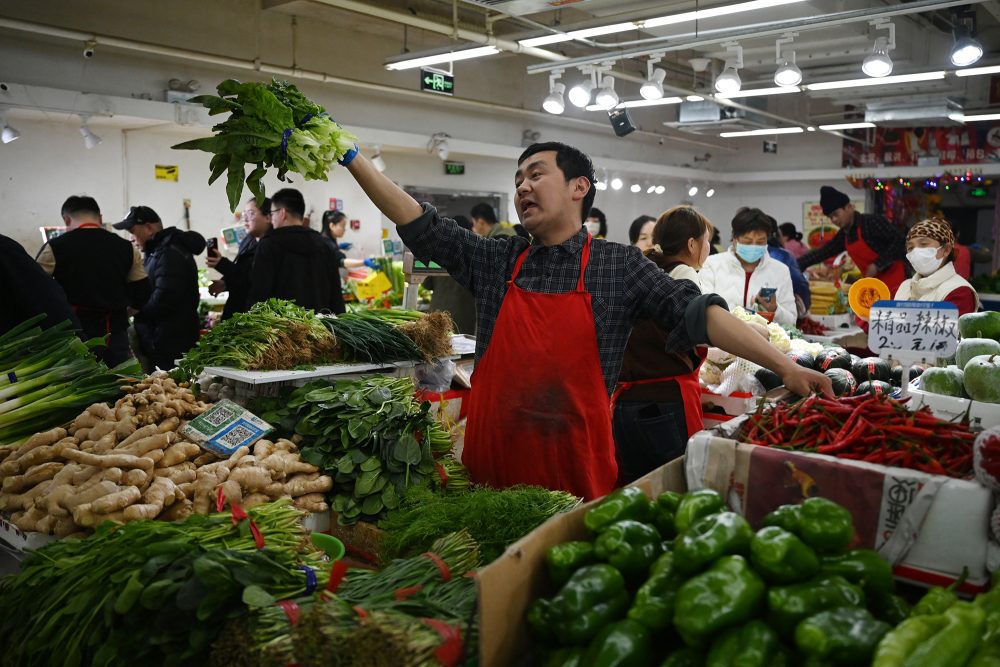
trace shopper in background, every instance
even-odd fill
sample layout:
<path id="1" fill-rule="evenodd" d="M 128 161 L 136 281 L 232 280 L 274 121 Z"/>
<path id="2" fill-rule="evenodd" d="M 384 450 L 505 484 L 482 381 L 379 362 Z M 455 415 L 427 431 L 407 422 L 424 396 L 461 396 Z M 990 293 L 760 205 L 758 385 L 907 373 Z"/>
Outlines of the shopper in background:
<path id="1" fill-rule="evenodd" d="M 245 203 L 243 215 L 244 226 L 247 233 L 240 243 L 235 259 L 231 260 L 221 255 L 217 248 L 210 248 L 206 258 L 206 264 L 221 273 L 224 278 L 213 282 L 209 289 L 212 296 L 228 290 L 228 297 L 223 312 L 222 319 L 227 319 L 235 313 L 248 311 L 250 305 L 247 301 L 250 286 L 251 274 L 256 253 L 258 242 L 271 229 L 270 216 L 271 200 L 266 197 L 259 208 L 256 199 L 252 198 Z"/>
<path id="2" fill-rule="evenodd" d="M 173 368 L 177 359 L 184 355 L 197 341 L 200 331 L 198 272 L 194 256 L 205 250 L 206 240 L 197 232 L 171 227 L 164 228 L 158 213 L 146 206 L 133 206 L 124 220 L 113 225 L 116 229 L 129 231 L 134 243 L 145 251 L 144 264 L 150 282 L 151 296 L 135 315 L 135 327 L 142 354 L 137 354 L 147 374 L 158 368 L 165 370 Z"/>
<path id="3" fill-rule="evenodd" d="M 814 387 L 831 396 L 830 378 L 796 365 L 726 311 L 724 301 L 716 295 L 702 295 L 692 282 L 672 280 L 635 247 L 593 239 L 584 226 L 593 201 L 595 174 L 588 156 L 565 144 L 552 142 L 532 145 L 521 154 L 514 180 L 516 209 L 520 220 L 534 238 L 485 239 L 440 216 L 432 206 L 419 204 L 354 149 L 342 161 L 375 205 L 397 225 L 401 239 L 420 261 L 435 261 L 476 295 L 478 314 L 477 349 L 463 459 L 474 482 L 500 488 L 523 483 L 565 490 L 589 499 L 603 496 L 614 487 L 617 473 L 608 398 L 615 386 L 633 321 L 650 318 L 667 331 L 668 349 L 678 353 L 707 342 L 776 370 L 792 392 L 808 394 Z"/>
<path id="4" fill-rule="evenodd" d="M 61 215 L 67 231 L 44 245 L 36 259 L 40 266 L 59 283 L 78 317 L 86 339 L 103 338 L 106 346 L 92 350 L 94 354 L 112 368 L 132 356 L 128 341 L 128 308 L 140 309 L 150 296 L 150 285 L 139 250 L 123 238 L 105 229 L 98 203 L 90 196 L 71 196 L 62 204 Z"/>
<path id="5" fill-rule="evenodd" d="M 499 222 L 496 213 L 491 205 L 485 202 L 481 202 L 473 206 L 469 216 L 472 222 L 472 231 L 485 238 L 498 238 L 514 236 L 517 233 L 510 227 L 508 227 Z"/>
<path id="6" fill-rule="evenodd" d="M 340 286 L 339 258 L 331 244 L 316 231 L 302 225 L 305 203 L 302 194 L 294 189 L 286 188 L 278 191 L 272 196 L 271 209 L 272 229 L 259 243 L 251 276 L 251 283 L 248 299 L 250 305 L 272 298 L 292 300 L 302 307 L 320 311 L 327 311 L 337 314 L 346 312 Z"/>
<path id="7" fill-rule="evenodd" d="M 772 219 L 757 208 L 742 208 L 732 220 L 732 244 L 728 250 L 710 257 L 701 272 L 703 290 L 721 295 L 729 304 L 737 304 L 786 326 L 794 326 L 797 312 L 789 269 L 785 265 L 769 256 L 767 242 L 772 230 Z M 768 296 L 761 294 L 762 289 L 767 290 Z"/>
<path id="8" fill-rule="evenodd" d="M 329 210 L 323 213 L 321 224 L 321 234 L 324 239 L 337 255 L 337 266 L 344 269 L 357 268 L 364 266 L 375 269 L 377 265 L 373 260 L 369 259 L 364 260 L 347 258 L 344 251 L 350 249 L 352 244 L 340 241 L 346 233 L 347 217 L 343 211 Z"/>
<path id="9" fill-rule="evenodd" d="M 798 259 L 798 264 L 801 270 L 838 255 L 846 250 L 854 263 L 865 277 L 876 277 L 887 285 L 890 293 L 894 293 L 905 278 L 905 268 L 902 260 L 905 254 L 905 242 L 903 233 L 883 217 L 857 212 L 847 195 L 829 186 L 822 186 L 820 202 L 823 212 L 840 230 L 831 240 L 821 247 L 808 252 Z"/>
<path id="10" fill-rule="evenodd" d="M 789 270 L 796 306 L 796 313 L 797 319 L 805 316 L 808 312 L 811 305 L 811 293 L 808 280 L 799 268 L 796 259 L 782 244 L 780 230 L 776 220 L 772 216 L 767 216 L 772 226 L 771 233 L 768 239 L 768 254 L 786 266 Z"/>
<path id="11" fill-rule="evenodd" d="M 617 388 L 612 396 L 613 429 L 618 467 L 618 484 L 625 484 L 684 454 L 688 437 L 703 429 L 699 370 L 707 349 L 700 346 L 685 351 L 667 352 L 669 332 L 650 320 L 636 322 L 626 346 Z M 698 271 L 708 258 L 713 227 L 706 218 L 690 206 L 678 206 L 663 213 L 658 220 L 642 224 L 654 226 L 646 255 L 673 279 L 699 283 Z"/>
<path id="12" fill-rule="evenodd" d="M 607 234 L 607 223 L 605 214 L 599 209 L 592 207 L 585 222 L 585 227 L 592 237 L 600 239 L 606 238 Z"/>
<path id="13" fill-rule="evenodd" d="M 471 291 L 459 283 L 450 276 L 433 276 L 425 279 L 423 285 L 432 291 L 429 311 L 445 311 L 449 312 L 454 323 L 454 333 L 474 335 L 476 330 L 476 309 L 475 298 Z M 465 216 L 457 215 L 454 219 L 457 225 L 463 229 L 472 230 L 472 222 Z"/>
<path id="14" fill-rule="evenodd" d="M 629 240 L 631 244 L 637 247 L 644 253 L 653 248 L 652 232 L 656 222 L 656 218 L 646 215 L 640 215 L 631 224 L 629 230 Z"/>
<path id="15" fill-rule="evenodd" d="M 785 250 L 787 250 L 793 257 L 797 259 L 807 252 L 808 248 L 802 242 L 803 234 L 797 230 L 794 224 L 790 222 L 784 222 L 779 227 L 779 231 L 780 239 Z"/>
<path id="16" fill-rule="evenodd" d="M 956 273 L 954 262 L 955 237 L 950 224 L 943 219 L 931 218 L 916 223 L 909 231 L 906 238 L 907 259 L 915 271 L 913 278 L 904 281 L 895 294 L 895 300 L 946 301 L 955 305 L 961 315 L 977 311 L 979 307 L 979 298 L 973 287 L 963 278 Z"/>
<path id="17" fill-rule="evenodd" d="M 29 318 L 42 314 L 46 316 L 38 326 L 48 328 L 69 319 L 75 329 L 80 329 L 80 323 L 72 310 L 62 287 L 31 258 L 20 244 L 8 237 L 0 234 L 0 293 L 3 297 L 0 313 L 0 336 Z"/>
<path id="18" fill-rule="evenodd" d="M 710 250 L 710 255 L 714 255 L 719 253 L 722 251 L 721 238 L 718 228 L 715 228 L 711 239 Z"/>

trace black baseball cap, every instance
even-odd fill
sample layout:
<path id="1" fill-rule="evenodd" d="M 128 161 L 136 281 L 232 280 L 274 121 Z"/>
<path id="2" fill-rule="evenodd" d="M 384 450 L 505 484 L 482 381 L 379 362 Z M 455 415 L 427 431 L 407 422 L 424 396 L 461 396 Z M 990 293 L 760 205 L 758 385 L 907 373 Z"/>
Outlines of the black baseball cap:
<path id="1" fill-rule="evenodd" d="M 120 230 L 128 230 L 138 224 L 153 223 L 161 223 L 161 220 L 157 213 L 151 208 L 146 206 L 133 206 L 125 219 L 113 225 L 114 228 Z"/>

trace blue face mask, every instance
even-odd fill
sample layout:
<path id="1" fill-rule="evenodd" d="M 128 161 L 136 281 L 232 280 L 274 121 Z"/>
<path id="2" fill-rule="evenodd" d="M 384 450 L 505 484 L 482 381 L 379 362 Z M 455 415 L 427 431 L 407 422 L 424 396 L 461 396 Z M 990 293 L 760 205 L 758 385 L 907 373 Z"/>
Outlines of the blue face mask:
<path id="1" fill-rule="evenodd" d="M 744 261 L 748 263 L 755 263 L 763 257 L 767 250 L 766 245 L 757 245 L 737 243 L 736 246 L 736 254 Z"/>

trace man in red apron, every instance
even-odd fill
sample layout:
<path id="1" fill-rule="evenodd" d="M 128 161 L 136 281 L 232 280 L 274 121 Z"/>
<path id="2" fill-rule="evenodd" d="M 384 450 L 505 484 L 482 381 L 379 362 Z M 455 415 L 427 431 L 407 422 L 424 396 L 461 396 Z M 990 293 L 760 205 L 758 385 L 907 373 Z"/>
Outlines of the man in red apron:
<path id="1" fill-rule="evenodd" d="M 838 233 L 826 244 L 803 255 L 798 261 L 799 268 L 804 270 L 808 267 L 847 251 L 854 263 L 865 277 L 874 277 L 884 282 L 892 295 L 906 278 L 904 261 L 905 253 L 905 237 L 903 232 L 882 217 L 857 212 L 847 195 L 829 186 L 822 186 L 820 202 L 823 212 L 839 229 Z"/>
<path id="2" fill-rule="evenodd" d="M 501 487 L 524 483 L 569 491 L 590 500 L 613 490 L 617 475 L 609 398 L 615 386 L 632 323 L 638 319 L 651 319 L 667 332 L 667 349 L 685 350 L 707 342 L 777 371 L 791 390 L 805 394 L 815 389 L 831 394 L 830 379 L 796 365 L 729 313 L 719 295 L 701 295 L 694 283 L 672 280 L 636 248 L 593 238 L 582 226 L 594 198 L 594 170 L 589 158 L 575 148 L 554 142 L 530 146 L 520 157 L 515 175 L 515 205 L 520 221 L 533 238 L 486 239 L 461 228 L 428 205 L 421 206 L 361 156 L 349 154 L 342 161 L 372 201 L 398 228 L 401 239 L 420 261 L 435 261 L 477 296 L 477 366 L 473 377 L 463 459 L 474 482 Z"/>

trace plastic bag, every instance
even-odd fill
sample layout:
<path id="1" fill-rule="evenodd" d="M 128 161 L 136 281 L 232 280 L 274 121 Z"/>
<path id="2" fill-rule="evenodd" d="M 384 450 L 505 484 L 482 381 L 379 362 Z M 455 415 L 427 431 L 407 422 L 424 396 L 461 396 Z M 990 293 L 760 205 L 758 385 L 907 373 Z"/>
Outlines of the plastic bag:
<path id="1" fill-rule="evenodd" d="M 443 392 L 450 389 L 456 366 L 452 359 L 442 359 L 432 363 L 418 364 L 415 369 L 415 379 L 417 388 L 434 392 Z"/>
<path id="2" fill-rule="evenodd" d="M 720 384 L 708 387 L 712 392 L 724 396 L 728 396 L 735 392 L 744 392 L 759 396 L 765 393 L 763 387 L 754 375 L 762 367 L 744 359 L 738 358 L 722 372 Z"/>

